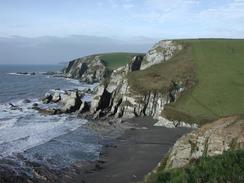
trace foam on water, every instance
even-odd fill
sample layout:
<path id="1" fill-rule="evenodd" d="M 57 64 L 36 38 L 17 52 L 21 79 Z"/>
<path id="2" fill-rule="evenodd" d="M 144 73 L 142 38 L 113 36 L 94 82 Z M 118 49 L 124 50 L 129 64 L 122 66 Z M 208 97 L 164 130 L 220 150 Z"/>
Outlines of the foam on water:
<path id="1" fill-rule="evenodd" d="M 32 76 L 31 73 L 25 73 L 27 74 L 19 73 L 9 72 L 11 73 L 6 73 L 10 75 L 23 76 Z"/>
<path id="2" fill-rule="evenodd" d="M 59 136 L 70 132 L 78 128 L 87 122 L 85 120 L 79 119 L 75 116 L 69 115 L 59 115 L 53 116 L 47 115 L 47 116 L 40 114 L 36 111 L 30 108 L 34 102 L 39 102 L 35 99 L 30 103 L 26 103 L 22 100 L 20 101 L 16 101 L 14 104 L 21 108 L 23 110 L 12 110 L 8 104 L 0 104 L 0 157 L 5 157 L 13 154 L 14 153 L 22 152 L 28 149 L 41 144 L 45 143 L 54 138 Z"/>
<path id="3" fill-rule="evenodd" d="M 94 160 L 98 157 L 101 146 L 99 142 L 102 138 L 98 135 L 93 133 L 82 127 L 87 121 L 83 119 L 79 119 L 73 115 L 43 115 L 32 109 L 33 104 L 36 103 L 42 108 L 48 107 L 51 108 L 57 108 L 56 104 L 43 105 L 38 99 L 44 96 L 46 92 L 56 92 L 51 88 L 58 89 L 62 94 L 67 90 L 72 90 L 77 89 L 81 90 L 92 89 L 98 84 L 89 85 L 76 80 L 59 77 L 49 76 L 45 75 L 43 71 L 48 71 L 50 67 L 33 66 L 23 67 L 18 66 L 14 67 L 6 66 L 8 67 L 0 67 L 0 82 L 1 84 L 0 99 L 0 167 L 3 159 L 11 159 L 11 162 L 17 162 L 8 164 L 14 171 L 18 171 L 24 167 L 23 164 L 26 160 L 19 158 L 23 156 L 29 161 L 35 161 L 53 166 L 63 167 L 77 161 L 89 160 Z M 85 95 L 82 100 L 90 101 L 92 96 L 90 95 Z M 18 72 L 26 72 L 30 73 L 35 72 L 35 75 L 18 74 Z M 25 167 L 29 169 L 28 162 Z M 6 161 L 3 161 L 4 166 L 6 166 Z M 9 103 L 13 104 L 12 107 Z"/>

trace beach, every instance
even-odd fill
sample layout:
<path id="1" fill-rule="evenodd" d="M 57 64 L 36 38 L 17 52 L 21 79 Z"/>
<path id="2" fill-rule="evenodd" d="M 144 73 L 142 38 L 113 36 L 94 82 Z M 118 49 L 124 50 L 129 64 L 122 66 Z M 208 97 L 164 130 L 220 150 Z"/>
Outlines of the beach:
<path id="1" fill-rule="evenodd" d="M 71 178 L 63 179 L 64 182 L 70 182 L 95 183 L 130 183 L 134 182 L 143 181 L 145 175 L 146 175 L 155 168 L 160 161 L 168 151 L 172 147 L 176 140 L 186 133 L 192 130 L 189 128 L 176 128 L 154 127 L 153 125 L 156 121 L 151 118 L 147 117 L 141 117 L 130 119 L 125 121 L 130 128 L 128 128 L 123 132 L 121 136 L 117 137 L 111 144 L 104 145 L 100 154 L 99 160 L 85 168 L 77 175 Z"/>

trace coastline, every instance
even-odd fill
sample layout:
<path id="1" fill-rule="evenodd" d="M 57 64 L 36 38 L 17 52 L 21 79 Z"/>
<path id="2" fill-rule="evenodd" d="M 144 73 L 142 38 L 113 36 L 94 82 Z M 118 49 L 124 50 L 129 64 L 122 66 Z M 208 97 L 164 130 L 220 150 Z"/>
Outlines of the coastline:
<path id="1" fill-rule="evenodd" d="M 89 130 L 94 131 L 102 136 L 99 144 L 103 146 L 98 159 L 94 161 L 78 161 L 65 168 L 57 170 L 35 162 L 26 161 L 25 164 L 32 170 L 33 174 L 32 176 L 23 173 L 17 175 L 12 171 L 4 166 L 0 166 L 0 183 L 21 183 L 25 182 L 36 183 L 51 183 L 55 182 L 64 183 L 123 183 L 129 183 L 143 181 L 145 175 L 147 175 L 152 169 L 156 167 L 158 163 L 173 145 L 177 139 L 181 137 L 184 134 L 193 130 L 189 128 L 173 128 L 157 127 L 153 126 L 156 121 L 148 117 L 139 117 L 126 120 L 116 120 L 108 122 L 107 120 L 101 121 L 89 121 L 87 126 L 83 126 Z M 14 164 L 16 161 L 8 162 L 6 160 L 6 163 Z M 20 154 L 19 158 L 23 159 Z"/>
<path id="2" fill-rule="evenodd" d="M 29 182 L 38 183 L 47 182 L 74 183 L 78 182 L 87 183 L 118 183 L 142 181 L 145 175 L 151 171 L 163 157 L 173 145 L 178 138 L 192 129 L 188 128 L 172 128 L 158 127 L 152 126 L 157 122 L 149 117 L 139 117 L 126 120 L 114 119 L 109 118 L 101 121 L 97 120 L 91 120 L 83 127 L 89 130 L 94 131 L 102 136 L 100 143 L 103 147 L 98 160 L 94 161 L 78 161 L 68 167 L 59 170 L 48 167 L 40 163 L 32 162 L 24 159 L 20 154 L 18 158 L 32 171 L 32 174 L 28 175 L 25 171 L 15 172 L 7 168 L 8 164 L 18 164 L 13 160 L 1 160 L 0 173 L 0 183 L 16 183 Z M 19 165 L 22 170 L 21 165 Z"/>
<path id="3" fill-rule="evenodd" d="M 124 121 L 124 131 L 123 133 L 120 126 L 118 132 L 122 134 L 118 136 L 108 144 L 104 144 L 98 160 L 83 168 L 75 175 L 68 175 L 61 181 L 67 183 L 106 183 L 129 183 L 143 181 L 144 177 L 154 168 L 156 167 L 158 163 L 173 145 L 178 138 L 192 130 L 189 128 L 173 128 L 173 129 L 162 127 L 157 127 L 153 126 L 156 121 L 148 117 L 141 117 L 137 118 L 134 118 Z M 116 127 L 112 127 L 116 132 Z"/>

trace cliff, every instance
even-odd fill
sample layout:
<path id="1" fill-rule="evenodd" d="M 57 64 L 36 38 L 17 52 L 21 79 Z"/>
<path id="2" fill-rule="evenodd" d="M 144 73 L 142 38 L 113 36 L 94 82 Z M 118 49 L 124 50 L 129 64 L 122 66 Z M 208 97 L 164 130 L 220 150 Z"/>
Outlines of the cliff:
<path id="1" fill-rule="evenodd" d="M 182 177 L 180 175 L 188 174 L 196 180 L 199 175 L 199 182 L 204 182 L 218 178 L 216 175 L 221 174 L 218 176 L 226 176 L 222 174 L 227 171 L 223 169 L 223 166 L 229 167 L 228 171 L 232 172 L 234 167 L 226 163 L 231 163 L 229 161 L 233 161 L 233 166 L 235 165 L 235 167 L 242 166 L 240 160 L 229 160 L 229 155 L 238 154 L 238 150 L 244 150 L 244 119 L 240 116 L 231 116 L 229 117 L 225 117 L 205 125 L 198 129 L 190 133 L 185 135 L 179 139 L 177 141 L 168 153 L 164 158 L 158 165 L 146 178 L 145 182 L 149 183 L 156 182 L 161 182 L 157 180 L 164 177 L 167 178 L 166 174 L 176 176 L 169 179 L 171 180 L 175 180 L 175 177 L 181 178 L 181 180 L 185 180 L 190 177 Z M 202 176 L 204 169 L 209 166 L 208 169 L 212 169 L 217 168 L 221 170 L 220 172 L 209 172 L 208 170 L 204 170 L 207 176 Z M 229 177 L 231 182 L 238 177 Z M 202 172 L 197 176 L 196 171 Z M 189 171 L 196 175 L 190 175 Z M 213 160 L 216 164 L 212 164 Z M 223 161 L 224 165 L 220 165 Z M 213 175 L 214 179 L 210 177 Z M 200 170 L 197 169 L 201 166 Z M 233 174 L 237 174 L 239 176 L 237 172 Z M 224 152 L 229 152 L 227 154 Z M 176 174 L 174 173 L 179 172 Z"/>
<path id="2" fill-rule="evenodd" d="M 144 57 L 140 55 L 133 58 L 127 65 L 114 70 L 109 78 L 108 78 L 97 87 L 95 95 L 91 104 L 91 113 L 94 114 L 94 118 L 110 117 L 121 118 L 130 118 L 140 116 L 150 116 L 161 121 L 158 125 L 172 127 L 183 124 L 179 122 L 171 122 L 163 118 L 161 114 L 164 108 L 165 104 L 175 102 L 177 98 L 187 87 L 187 77 L 181 77 L 181 79 L 174 77 L 168 77 L 167 82 L 162 90 L 155 90 L 150 88 L 146 91 L 141 92 L 134 88 L 130 82 L 134 80 L 130 74 L 133 73 L 137 73 L 149 70 L 154 66 L 156 67 L 167 62 L 171 62 L 171 59 L 184 49 L 182 45 L 174 41 L 161 41 L 154 45 Z M 165 79 L 162 79 L 161 82 L 164 83 Z M 177 75 L 181 75 L 180 71 Z M 143 83 L 146 85 L 151 83 Z"/>
<path id="3" fill-rule="evenodd" d="M 92 55 L 76 59 L 69 62 L 68 66 L 63 69 L 63 73 L 65 77 L 76 79 L 78 79 L 84 82 L 89 83 L 93 83 L 100 82 L 106 78 L 108 78 L 112 72 L 114 70 L 118 68 L 127 64 L 133 57 L 137 55 L 144 56 L 144 54 L 142 53 L 134 53 L 118 52 L 116 53 L 108 53 Z"/>
<path id="4" fill-rule="evenodd" d="M 233 116 L 229 117 L 222 118 L 212 123 L 207 124 L 196 130 L 184 136 L 177 141 L 170 152 L 165 169 L 173 168 L 177 168 L 182 167 L 190 163 L 190 162 L 203 156 L 214 156 L 218 155 L 223 154 L 224 151 L 239 149 L 244 148 L 244 120 L 239 117 L 241 116 Z"/>
<path id="5" fill-rule="evenodd" d="M 67 67 L 63 69 L 63 73 L 64 73 L 66 77 L 77 79 L 78 79 L 84 82 L 91 83 L 99 82 L 103 79 L 105 78 L 106 72 L 106 68 L 102 59 L 98 56 L 94 56 L 89 56 L 77 59 L 70 62 L 69 63 Z"/>

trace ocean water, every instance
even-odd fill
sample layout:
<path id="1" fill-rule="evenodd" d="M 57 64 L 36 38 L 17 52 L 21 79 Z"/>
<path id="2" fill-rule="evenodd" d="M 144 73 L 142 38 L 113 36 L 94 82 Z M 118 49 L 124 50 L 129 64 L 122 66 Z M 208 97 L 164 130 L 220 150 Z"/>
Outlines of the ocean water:
<path id="1" fill-rule="evenodd" d="M 99 144 L 100 137 L 96 134 L 87 130 L 82 126 L 88 122 L 84 119 L 77 118 L 74 114 L 68 115 L 64 114 L 60 115 L 43 115 L 32 109 L 33 103 L 40 103 L 39 99 L 44 96 L 46 92 L 55 89 L 72 89 L 93 88 L 95 85 L 88 85 L 75 80 L 61 78 L 57 78 L 42 74 L 48 71 L 55 71 L 60 70 L 63 66 L 32 66 L 28 65 L 24 66 L 6 66 L 0 65 L 0 159 L 12 157 L 13 158 L 20 154 L 30 161 L 37 161 L 53 167 L 63 167 L 76 161 L 93 160 L 97 158 L 101 147 Z M 19 72 L 35 72 L 35 75 L 26 75 L 16 74 Z M 22 109 L 20 110 L 12 110 L 9 103 L 13 104 Z M 90 100 L 90 96 L 86 96 L 86 100 Z M 30 100 L 30 103 L 26 103 L 26 99 Z"/>

